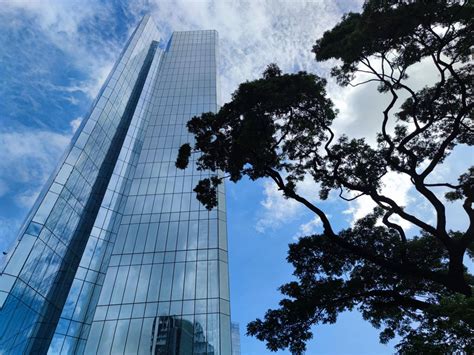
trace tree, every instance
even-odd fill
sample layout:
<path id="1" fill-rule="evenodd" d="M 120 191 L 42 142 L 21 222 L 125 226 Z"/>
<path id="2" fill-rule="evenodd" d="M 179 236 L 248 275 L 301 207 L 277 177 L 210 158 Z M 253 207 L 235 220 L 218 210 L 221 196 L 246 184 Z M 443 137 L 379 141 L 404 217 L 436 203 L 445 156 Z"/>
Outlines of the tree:
<path id="1" fill-rule="evenodd" d="M 186 168 L 192 153 L 199 153 L 195 160 L 199 169 L 213 171 L 215 176 L 201 180 L 195 189 L 198 198 L 209 210 L 217 205 L 216 188 L 226 178 L 237 183 L 244 175 L 252 179 L 271 178 L 286 198 L 297 200 L 321 219 L 323 233 L 304 237 L 290 246 L 288 260 L 295 268 L 296 281 L 280 286 L 284 297 L 278 309 L 267 311 L 263 320 L 257 319 L 248 325 L 248 333 L 265 342 L 271 351 L 288 348 L 294 353 L 304 353 L 306 341 L 312 337 L 311 327 L 316 324 L 335 322 L 338 314 L 346 310 L 358 309 L 375 327 L 382 327 L 379 340 L 386 342 L 398 335 L 403 339 L 396 347 L 401 353 L 474 351 L 474 317 L 473 278 L 463 263 L 465 256 L 474 258 L 474 166 L 458 178 L 458 182 L 431 181 L 434 169 L 441 165 L 457 144 L 473 145 L 472 99 L 473 65 L 468 61 L 473 43 L 473 8 L 470 2 L 440 0 L 426 1 L 367 0 L 361 13 L 349 13 L 332 29 L 326 32 L 313 48 L 317 60 L 337 59 L 339 64 L 331 72 L 340 85 L 364 85 L 369 82 L 377 82 L 379 92 L 392 98 L 380 117 L 377 146 L 371 146 L 363 139 L 351 139 L 344 135 L 336 138 L 331 126 L 337 112 L 325 91 L 326 80 L 309 73 L 284 74 L 272 63 L 260 79 L 241 84 L 230 101 L 216 113 L 206 113 L 188 122 L 188 129 L 195 137 L 194 147 L 188 144 L 181 147 L 176 166 Z M 336 191 L 342 199 L 351 200 L 364 196 L 370 197 L 377 205 L 373 212 L 356 222 L 353 227 L 335 231 L 322 207 L 298 193 L 297 182 L 307 178 L 313 179 L 323 201 Z M 432 206 L 435 212 L 434 222 L 411 213 L 381 192 L 382 178 L 389 172 L 407 175 L 419 197 Z M 407 85 L 408 69 L 421 61 L 432 64 L 440 76 L 434 85 L 416 90 Z M 454 231 L 447 228 L 446 204 L 459 199 L 470 223 L 465 231 Z M 395 222 L 395 216 L 414 225 L 419 233 L 409 237 L 401 224 Z M 443 199 L 439 194 L 440 189 L 448 191 Z M 395 119 L 397 123 L 392 131 L 388 127 Z M 361 83 L 354 82 L 362 75 L 366 77 Z"/>

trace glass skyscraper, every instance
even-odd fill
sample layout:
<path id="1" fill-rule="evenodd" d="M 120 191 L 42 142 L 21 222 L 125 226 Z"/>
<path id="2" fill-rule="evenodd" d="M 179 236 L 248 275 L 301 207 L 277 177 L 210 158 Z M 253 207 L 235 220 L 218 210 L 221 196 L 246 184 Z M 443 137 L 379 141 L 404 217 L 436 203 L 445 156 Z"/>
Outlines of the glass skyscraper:
<path id="1" fill-rule="evenodd" d="M 177 170 L 174 165 L 179 145 L 192 140 L 184 125 L 192 116 L 218 109 L 217 50 L 217 33 L 213 31 L 175 32 L 165 47 L 152 20 L 148 15 L 138 25 L 116 63 L 87 116 L 83 121 L 60 163 L 43 190 L 21 229 L 17 242 L 8 253 L 0 275 L 0 353 L 171 354 L 231 354 L 231 339 L 225 201 L 224 190 L 219 190 L 219 207 L 209 212 L 198 203 L 191 189 L 209 173 L 197 171 L 192 163 L 186 170 Z"/>

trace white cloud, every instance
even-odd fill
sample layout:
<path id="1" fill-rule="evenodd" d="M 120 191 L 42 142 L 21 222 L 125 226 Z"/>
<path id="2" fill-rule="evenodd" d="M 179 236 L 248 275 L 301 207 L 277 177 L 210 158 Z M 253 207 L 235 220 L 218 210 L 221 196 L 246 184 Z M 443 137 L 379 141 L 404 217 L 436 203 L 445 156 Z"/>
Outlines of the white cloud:
<path id="1" fill-rule="evenodd" d="M 13 236 L 17 233 L 20 226 L 20 221 L 16 219 L 6 218 L 0 215 L 0 236 L 3 236 L 0 239 L 0 263 L 2 265 L 4 256 L 3 252 L 7 252 L 10 246 L 11 240 L 10 238 L 5 238 L 5 236 Z"/>
<path id="2" fill-rule="evenodd" d="M 27 209 L 32 207 L 38 196 L 41 188 L 39 185 L 36 189 L 30 189 L 22 192 L 15 196 L 15 202 L 21 207 L 23 207 Z"/>
<path id="3" fill-rule="evenodd" d="M 304 236 L 308 236 L 316 233 L 317 230 L 321 227 L 322 227 L 322 222 L 318 216 L 315 216 L 308 222 L 300 225 L 299 228 L 298 232 L 293 236 L 293 240 L 297 241 L 300 238 Z"/>
<path id="4" fill-rule="evenodd" d="M 112 36 L 105 36 L 102 29 L 108 26 L 113 29 L 116 25 L 116 17 L 112 15 L 112 7 L 106 4 L 91 0 L 86 0 L 78 2 L 72 1 L 63 1 L 45 0 L 41 1 L 19 0 L 3 1 L 0 13 L 6 14 L 9 20 L 3 25 L 17 31 L 23 31 L 25 27 L 39 33 L 41 38 L 54 47 L 54 51 L 47 55 L 57 55 L 58 51 L 68 57 L 70 64 L 87 75 L 87 79 L 81 81 L 69 87 L 64 87 L 48 83 L 41 84 L 53 86 L 57 89 L 67 92 L 81 91 L 91 98 L 95 97 L 106 77 L 123 44 Z M 41 61 L 33 60 L 28 70 L 42 72 Z M 23 48 L 24 52 L 34 52 L 34 48 Z M 46 53 L 36 53 L 42 58 Z M 15 55 L 24 55 L 20 52 Z"/>
<path id="5" fill-rule="evenodd" d="M 274 230 L 278 228 L 283 224 L 293 221 L 298 214 L 302 207 L 300 203 L 292 199 L 285 199 L 282 194 L 277 188 L 274 182 L 267 180 L 263 182 L 265 199 L 261 203 L 263 210 L 261 218 L 258 220 L 255 228 L 260 233 L 266 232 L 264 230 L 270 229 Z"/>
<path id="6" fill-rule="evenodd" d="M 345 134 L 353 138 L 365 138 L 368 143 L 374 146 L 376 145 L 376 134 L 381 131 L 383 116 L 383 112 L 391 100 L 391 93 L 379 93 L 377 90 L 377 83 L 373 82 L 355 87 L 340 87 L 331 79 L 328 86 L 328 94 L 333 101 L 339 113 L 333 124 L 333 128 L 338 135 Z M 409 68 L 408 73 L 409 76 L 405 83 L 413 90 L 418 90 L 427 85 L 431 85 L 439 79 L 439 75 L 435 66 L 431 63 L 430 59 L 425 59 Z M 388 131 L 391 132 L 396 124 L 396 119 L 393 115 L 408 96 L 407 91 L 401 90 L 397 92 L 399 97 L 395 106 L 391 111 L 391 116 L 388 125 Z M 373 78 L 373 76 L 366 74 L 360 74 L 355 78 L 354 83 L 361 82 Z"/>
<path id="7" fill-rule="evenodd" d="M 0 181 L 12 187 L 20 188 L 23 190 L 18 191 L 15 197 L 17 204 L 22 207 L 30 207 L 36 197 L 39 190 L 53 170 L 57 163 L 61 153 L 69 142 L 71 137 L 70 134 L 63 134 L 46 131 L 26 131 L 22 132 L 0 132 L 0 171 Z"/>
<path id="8" fill-rule="evenodd" d="M 76 131 L 79 127 L 82 121 L 82 117 L 78 117 L 69 122 L 71 127 L 72 133 L 75 133 Z"/>
<path id="9" fill-rule="evenodd" d="M 276 184 L 270 180 L 266 180 L 263 182 L 264 194 L 264 199 L 260 202 L 262 209 L 259 213 L 259 217 L 256 224 L 256 229 L 259 233 L 263 233 L 267 230 L 275 230 L 285 224 L 293 222 L 305 211 L 308 209 L 300 203 L 293 199 L 288 199 L 284 198 L 282 192 L 278 190 Z M 303 181 L 297 183 L 296 189 L 299 194 L 314 203 L 318 198 L 319 185 L 314 182 L 311 177 L 307 176 Z"/>
<path id="10" fill-rule="evenodd" d="M 220 36 L 221 93 L 224 102 L 230 99 L 230 95 L 241 82 L 258 77 L 269 62 L 276 62 L 286 71 L 304 70 L 327 72 L 328 65 L 316 63 L 311 49 L 316 39 L 337 22 L 345 11 L 359 9 L 363 1 L 343 2 L 345 9 L 341 9 L 339 3 L 331 0 L 324 0 L 317 3 L 273 1 L 246 1 L 196 2 L 179 0 L 175 1 L 133 2 L 120 4 L 128 21 L 120 25 L 127 27 L 129 34 L 144 13 L 151 12 L 166 40 L 173 31 L 196 29 L 216 29 Z M 10 14 L 9 28 L 21 30 L 22 23 L 19 18 L 25 16 L 30 17 L 29 25 L 41 32 L 41 36 L 72 59 L 72 64 L 87 75 L 87 79 L 67 87 L 55 85 L 57 89 L 67 92 L 81 91 L 92 97 L 96 95 L 124 44 L 124 38 L 115 38 L 113 30 L 119 26 L 117 17 L 111 5 L 91 0 L 85 0 L 80 2 L 47 0 L 43 1 L 13 0 L 3 4 L 0 13 Z M 112 29 L 104 36 L 104 28 Z"/>
<path id="11" fill-rule="evenodd" d="M 275 62 L 285 71 L 301 70 L 326 72 L 328 66 L 317 64 L 311 51 L 316 39 L 339 21 L 343 13 L 349 9 L 356 10 L 360 7 L 361 1 L 344 2 L 345 10 L 339 7 L 338 2 L 327 0 L 317 2 L 245 1 L 192 2 L 179 0 L 174 2 L 164 1 L 155 1 L 148 6 L 160 29 L 169 30 L 214 29 L 219 32 L 219 49 L 221 90 L 223 102 L 227 102 L 239 83 L 259 77 L 268 63 Z M 128 9 L 136 16 L 143 13 L 143 8 L 139 9 L 135 6 Z"/>
<path id="12" fill-rule="evenodd" d="M 388 172 L 382 179 L 382 183 L 381 194 L 392 199 L 400 206 L 407 206 L 414 202 L 414 199 L 410 196 L 410 192 L 412 185 L 408 176 L 404 174 L 398 174 L 394 172 Z M 349 203 L 349 207 L 343 213 L 350 215 L 352 224 L 359 219 L 364 217 L 371 213 L 376 206 L 376 204 L 370 197 L 362 196 L 357 199 Z M 400 225 L 405 229 L 410 229 L 413 225 L 400 217 L 395 215 L 393 215 L 390 220 Z"/>

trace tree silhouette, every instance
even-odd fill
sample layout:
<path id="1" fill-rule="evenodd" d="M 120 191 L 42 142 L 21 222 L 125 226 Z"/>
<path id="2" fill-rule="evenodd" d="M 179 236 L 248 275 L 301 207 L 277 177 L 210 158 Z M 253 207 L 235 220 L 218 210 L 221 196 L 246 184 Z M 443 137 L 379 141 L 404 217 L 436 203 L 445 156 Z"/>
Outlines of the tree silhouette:
<path id="1" fill-rule="evenodd" d="M 465 258 L 474 256 L 473 166 L 455 182 L 431 182 L 434 169 L 441 164 L 457 144 L 473 145 L 472 98 L 473 66 L 470 61 L 470 51 L 473 44 L 473 7 L 469 1 L 416 1 L 368 0 L 360 13 L 349 13 L 332 29 L 326 32 L 313 48 L 317 60 L 337 59 L 339 63 L 331 72 L 340 85 L 363 85 L 376 81 L 380 93 L 391 98 L 381 117 L 376 146 L 371 146 L 363 139 L 351 139 L 344 135 L 336 138 L 331 125 L 337 113 L 325 90 L 326 81 L 310 73 L 283 74 L 275 64 L 270 64 L 261 79 L 241 84 L 230 101 L 216 113 L 206 113 L 189 121 L 188 128 L 195 137 L 194 147 L 188 144 L 181 147 L 177 167 L 185 169 L 193 152 L 198 154 L 194 161 L 199 169 L 215 171 L 215 176 L 200 181 L 196 189 L 198 199 L 209 209 L 217 205 L 217 187 L 225 177 L 236 183 L 245 175 L 251 179 L 270 178 L 286 198 L 298 201 L 320 218 L 323 228 L 323 233 L 304 237 L 290 246 L 288 261 L 294 265 L 296 280 L 280 287 L 284 297 L 278 309 L 267 311 L 263 320 L 258 319 L 248 324 L 248 333 L 265 342 L 271 351 L 288 348 L 294 353 L 304 353 L 306 341 L 312 337 L 311 325 L 335 322 L 338 314 L 346 310 L 358 309 L 366 320 L 381 328 L 380 341 L 387 342 L 398 334 L 402 340 L 396 347 L 402 353 L 474 351 L 474 317 L 473 278 L 463 263 Z M 377 205 L 372 213 L 357 221 L 353 227 L 336 231 L 320 206 L 298 192 L 297 182 L 310 177 L 320 187 L 319 196 L 324 201 L 333 190 L 344 200 L 353 200 L 363 196 L 369 196 Z M 381 192 L 382 178 L 389 172 L 407 175 L 420 198 L 434 207 L 435 221 L 420 217 Z M 439 76 L 434 85 L 415 90 L 407 84 L 409 67 L 421 61 L 433 65 Z M 466 231 L 454 231 L 447 228 L 446 203 L 460 199 L 469 222 Z M 401 224 L 395 222 L 394 216 L 417 227 L 418 235 L 409 237 Z M 447 189 L 444 200 L 435 192 Z M 392 131 L 388 127 L 395 119 L 397 123 Z M 400 103 L 402 94 L 409 96 Z"/>

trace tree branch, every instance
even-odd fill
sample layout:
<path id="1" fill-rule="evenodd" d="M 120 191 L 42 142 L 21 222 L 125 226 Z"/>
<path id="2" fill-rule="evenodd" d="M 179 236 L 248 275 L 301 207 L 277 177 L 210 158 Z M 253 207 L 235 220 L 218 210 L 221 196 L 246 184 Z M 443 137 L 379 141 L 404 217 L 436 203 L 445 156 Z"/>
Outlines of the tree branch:
<path id="1" fill-rule="evenodd" d="M 453 185 L 449 183 L 424 183 L 425 186 L 430 187 L 447 187 L 453 189 L 457 189 L 461 187 L 460 185 Z"/>
<path id="2" fill-rule="evenodd" d="M 362 196 L 366 194 L 365 193 L 361 193 L 351 198 L 345 198 L 343 195 L 342 197 L 343 191 L 342 187 L 340 187 L 340 190 L 339 197 L 344 200 L 349 202 L 352 201 L 353 201 Z"/>
<path id="3" fill-rule="evenodd" d="M 419 269 L 416 265 L 406 262 L 402 264 L 393 262 L 383 257 L 373 254 L 364 248 L 353 245 L 337 235 L 333 230 L 330 222 L 325 213 L 320 209 L 304 198 L 297 194 L 294 190 L 290 189 L 285 185 L 282 176 L 276 171 L 271 169 L 267 169 L 267 174 L 272 178 L 279 188 L 284 193 L 286 197 L 291 198 L 301 203 L 316 214 L 322 221 L 324 232 L 331 240 L 340 247 L 363 259 L 364 259 L 392 272 L 404 275 L 405 277 L 426 279 L 443 285 L 449 289 L 468 295 L 472 293 L 467 289 L 463 286 L 453 282 L 446 274 Z M 434 228 L 403 212 L 407 216 L 412 217 L 415 221 L 419 221 L 421 225 L 425 225 L 429 228 Z M 395 204 L 394 211 L 401 207 Z"/>
<path id="4" fill-rule="evenodd" d="M 402 227 L 399 225 L 390 221 L 389 220 L 390 216 L 394 213 L 392 209 L 385 214 L 383 218 L 383 222 L 386 226 L 395 230 L 398 232 L 401 238 L 401 241 L 405 244 L 407 241 L 407 239 L 404 231 Z"/>
<path id="5" fill-rule="evenodd" d="M 425 310 L 433 306 L 433 304 L 411 297 L 403 295 L 396 291 L 392 290 L 371 290 L 369 291 L 356 293 L 347 295 L 340 297 L 325 300 L 322 302 L 317 302 L 317 299 L 313 299 L 314 301 L 313 305 L 316 307 L 320 307 L 327 308 L 328 306 L 332 306 L 339 305 L 348 301 L 355 301 L 359 303 L 358 299 L 369 297 L 378 297 L 391 298 L 395 301 L 393 306 L 398 306 L 402 305 L 407 307 L 421 310 Z M 386 304 L 386 305 L 390 304 L 381 300 L 376 303 L 381 305 Z M 341 292 L 345 292 L 342 289 Z"/>

